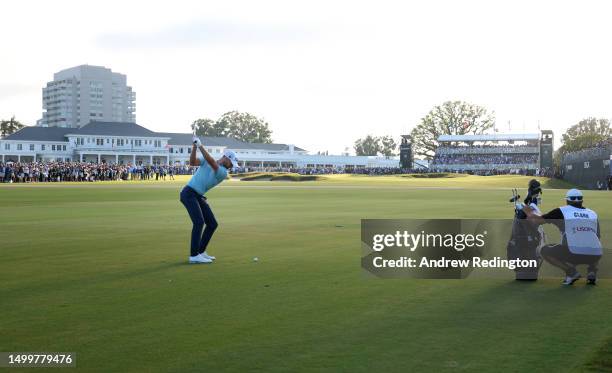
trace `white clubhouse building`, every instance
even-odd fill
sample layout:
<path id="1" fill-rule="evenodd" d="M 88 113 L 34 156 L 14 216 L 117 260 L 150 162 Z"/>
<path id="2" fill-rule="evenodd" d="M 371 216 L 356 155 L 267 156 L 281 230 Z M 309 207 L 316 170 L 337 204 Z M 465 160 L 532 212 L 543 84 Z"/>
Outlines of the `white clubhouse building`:
<path id="1" fill-rule="evenodd" d="M 188 164 L 191 149 L 192 135 L 187 133 L 163 133 L 151 131 L 135 123 L 125 122 L 101 122 L 93 121 L 80 128 L 54 127 L 26 127 L 0 140 L 0 161 L 5 162 L 9 161 L 18 162 L 47 161 L 84 162 L 142 165 L 160 164 L 181 165 Z M 314 168 L 331 167 L 399 167 L 399 159 L 373 156 L 359 156 L 311 155 L 305 150 L 292 145 L 248 143 L 229 138 L 219 137 L 202 137 L 202 142 L 213 157 L 220 157 L 225 149 L 235 150 L 242 167 L 310 167 Z"/>

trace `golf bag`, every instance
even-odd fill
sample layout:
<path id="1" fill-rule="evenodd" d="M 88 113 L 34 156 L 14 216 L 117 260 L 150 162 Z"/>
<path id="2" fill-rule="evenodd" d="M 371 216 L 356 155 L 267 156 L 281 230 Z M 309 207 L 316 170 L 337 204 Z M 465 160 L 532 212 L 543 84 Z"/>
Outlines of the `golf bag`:
<path id="1" fill-rule="evenodd" d="M 516 259 L 525 260 L 537 260 L 537 268 L 515 268 L 515 280 L 521 280 L 534 281 L 538 279 L 538 274 L 542 264 L 543 260 L 540 254 L 540 250 L 545 243 L 546 239 L 543 228 L 532 224 L 528 222 L 526 214 L 521 210 L 515 209 L 514 214 L 511 236 L 507 245 L 507 259 L 512 260 Z M 537 209 L 537 199 L 532 198 L 531 189 L 525 203 Z M 516 192 L 510 202 L 515 202 L 520 197 Z M 537 194 L 541 193 L 540 190 Z"/>

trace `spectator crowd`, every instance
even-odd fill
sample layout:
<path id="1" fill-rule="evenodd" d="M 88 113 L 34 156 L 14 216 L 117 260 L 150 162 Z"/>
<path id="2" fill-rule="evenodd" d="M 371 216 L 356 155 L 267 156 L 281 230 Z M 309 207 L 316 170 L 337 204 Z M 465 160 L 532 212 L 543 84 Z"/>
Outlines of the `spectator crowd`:
<path id="1" fill-rule="evenodd" d="M 529 153 L 489 154 L 440 154 L 436 153 L 432 163 L 435 165 L 443 165 L 472 164 L 506 165 L 518 165 L 537 164 L 539 156 L 537 153 Z"/>
<path id="2" fill-rule="evenodd" d="M 148 165 L 125 165 L 70 162 L 34 162 L 26 163 L 8 162 L 4 163 L 0 162 L 0 183 L 26 183 L 49 182 L 63 182 L 68 181 L 77 182 L 148 180 L 173 180 L 175 175 L 191 175 L 196 168 L 188 166 Z M 378 176 L 383 175 L 412 174 L 424 174 L 444 172 L 449 173 L 460 173 L 478 175 L 490 175 L 513 174 L 553 177 L 552 170 L 548 169 L 541 169 L 505 168 L 501 167 L 484 170 L 468 170 L 446 169 L 439 167 L 429 169 L 425 168 L 414 169 L 397 167 L 321 167 L 317 168 L 305 167 L 301 168 L 295 167 L 236 168 L 231 173 L 258 172 L 288 172 L 303 175 L 350 174 Z"/>
<path id="3" fill-rule="evenodd" d="M 0 162 L 0 183 L 20 183 L 53 182 L 71 181 L 76 182 L 146 180 L 159 180 L 174 179 L 174 175 L 183 174 L 191 174 L 193 168 L 188 166 L 170 166 L 162 165 L 144 166 L 120 165 L 101 163 L 102 164 L 71 162 L 36 162 L 24 163 L 8 162 L 4 163 Z"/>
<path id="4" fill-rule="evenodd" d="M 565 153 L 563 156 L 563 163 L 569 163 L 579 161 L 595 159 L 599 158 L 608 159 L 612 152 L 612 138 L 607 139 L 598 143 L 594 146 L 589 148 L 577 151 Z"/>
<path id="5" fill-rule="evenodd" d="M 348 167 L 305 168 L 267 167 L 265 168 L 241 168 L 236 170 L 237 173 L 252 172 L 285 172 L 296 173 L 302 175 L 348 174 L 371 175 L 371 176 L 384 175 L 413 174 L 450 173 L 480 175 L 484 176 L 495 175 L 515 174 L 522 175 L 554 177 L 552 168 L 529 169 L 525 168 L 493 168 L 486 170 L 464 170 L 437 168 L 432 168 L 428 169 L 423 167 L 414 169 L 410 168 L 392 167 Z"/>
<path id="6" fill-rule="evenodd" d="M 458 146 L 453 146 L 441 145 L 436 150 L 436 154 L 455 154 L 459 153 L 464 154 L 489 154 L 494 153 L 498 154 L 515 153 L 536 153 L 539 147 L 535 144 L 520 145 L 510 144 L 491 144 L 489 145 L 480 145 Z"/>

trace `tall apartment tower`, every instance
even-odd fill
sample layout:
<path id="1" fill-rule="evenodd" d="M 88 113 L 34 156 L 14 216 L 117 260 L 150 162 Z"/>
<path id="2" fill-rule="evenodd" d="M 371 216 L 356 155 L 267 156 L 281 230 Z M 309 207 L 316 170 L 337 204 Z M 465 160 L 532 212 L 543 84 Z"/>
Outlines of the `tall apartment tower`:
<path id="1" fill-rule="evenodd" d="M 82 65 L 60 71 L 54 74 L 54 79 L 43 88 L 43 117 L 38 121 L 37 125 L 45 127 L 81 127 L 92 121 L 117 122 L 135 122 L 135 93 L 127 83 L 126 75 L 115 73 L 107 68 L 99 66 Z"/>

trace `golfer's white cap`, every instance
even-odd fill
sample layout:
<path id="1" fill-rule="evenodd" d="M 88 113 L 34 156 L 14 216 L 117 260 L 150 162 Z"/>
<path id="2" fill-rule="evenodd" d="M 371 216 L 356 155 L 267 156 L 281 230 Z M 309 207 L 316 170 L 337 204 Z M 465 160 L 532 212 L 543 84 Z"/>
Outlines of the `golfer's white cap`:
<path id="1" fill-rule="evenodd" d="M 583 196 L 582 192 L 580 190 L 576 189 L 570 189 L 566 194 L 566 200 L 570 200 L 571 197 L 574 197 L 572 198 L 578 197 L 582 198 Z"/>
<path id="2" fill-rule="evenodd" d="M 232 164 L 232 168 L 234 168 L 239 167 L 238 160 L 234 151 L 227 149 L 225 151 L 224 149 L 223 155 L 229 159 L 231 159 L 230 160 Z"/>

